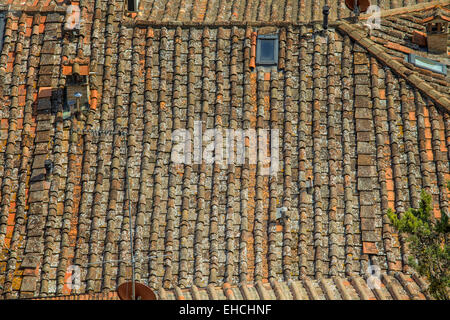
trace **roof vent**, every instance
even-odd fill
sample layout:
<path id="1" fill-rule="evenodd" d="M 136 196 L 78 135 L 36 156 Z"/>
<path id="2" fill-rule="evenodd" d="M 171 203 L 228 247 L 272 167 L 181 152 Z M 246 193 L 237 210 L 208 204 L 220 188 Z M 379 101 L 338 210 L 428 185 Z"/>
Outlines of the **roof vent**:
<path id="1" fill-rule="evenodd" d="M 288 218 L 287 214 L 288 210 L 287 207 L 276 208 L 276 220 L 278 224 L 284 225 L 286 219 L 287 220 Z"/>
<path id="2" fill-rule="evenodd" d="M 313 181 L 311 177 L 307 177 L 309 178 L 306 181 L 306 189 L 307 193 L 311 195 L 313 192 L 314 185 Z"/>
<path id="3" fill-rule="evenodd" d="M 47 159 L 44 164 L 45 169 L 46 173 L 45 176 L 47 180 L 48 180 L 50 176 L 53 172 L 54 168 L 54 164 L 51 160 Z"/>
<path id="4" fill-rule="evenodd" d="M 323 27 L 325 30 L 328 29 L 328 17 L 330 9 L 331 8 L 326 5 L 323 8 Z"/>

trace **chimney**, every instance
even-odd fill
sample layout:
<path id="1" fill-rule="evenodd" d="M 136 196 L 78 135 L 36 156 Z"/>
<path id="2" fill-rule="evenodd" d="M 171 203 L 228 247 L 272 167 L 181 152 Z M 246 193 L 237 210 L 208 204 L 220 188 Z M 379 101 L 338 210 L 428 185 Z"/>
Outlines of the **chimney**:
<path id="1" fill-rule="evenodd" d="M 447 44 L 449 24 L 450 18 L 442 8 L 437 7 L 430 16 L 422 20 L 422 24 L 424 24 L 426 28 L 427 40 L 428 52 L 435 54 L 447 54 Z"/>

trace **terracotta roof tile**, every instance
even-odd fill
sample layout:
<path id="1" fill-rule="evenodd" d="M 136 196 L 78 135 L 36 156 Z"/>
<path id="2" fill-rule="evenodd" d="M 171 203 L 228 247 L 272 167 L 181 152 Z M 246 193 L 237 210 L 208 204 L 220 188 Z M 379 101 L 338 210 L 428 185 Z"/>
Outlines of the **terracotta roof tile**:
<path id="1" fill-rule="evenodd" d="M 175 299 L 180 300 L 213 300 L 220 299 L 233 300 L 237 298 L 245 300 L 302 300 L 307 299 L 316 300 L 320 299 L 333 300 L 405 300 L 414 299 L 425 300 L 424 296 L 419 290 L 417 285 L 411 277 L 401 273 L 397 273 L 395 277 L 402 280 L 400 282 L 394 281 L 392 277 L 382 275 L 383 281 L 387 281 L 387 285 L 388 291 L 381 282 L 379 286 L 373 287 L 369 287 L 368 282 L 359 277 L 354 279 L 349 282 L 342 278 L 337 277 L 333 279 L 329 278 L 323 278 L 319 280 L 304 279 L 302 282 L 298 281 L 292 282 L 289 286 L 284 282 L 274 282 L 269 286 L 259 283 L 255 286 L 241 286 L 239 291 L 237 286 L 226 284 L 222 287 L 218 287 L 208 286 L 208 288 L 198 288 L 194 286 L 187 290 L 181 290 L 178 286 L 171 290 L 167 291 L 162 288 L 156 291 L 158 299 L 163 300 L 171 300 Z M 39 297 L 34 299 L 61 300 L 118 300 L 117 292 L 112 292 L 107 294 L 91 294 L 75 295 L 52 297 Z M 308 296 L 298 294 L 295 288 L 298 286 L 308 288 Z M 324 295 L 319 296 L 315 288 L 324 291 Z M 224 292 L 225 294 L 219 297 L 218 292 Z M 408 296 L 403 288 L 407 287 Z M 251 288 L 252 295 L 248 290 Z"/>
<path id="2" fill-rule="evenodd" d="M 129 224 L 133 224 L 137 279 L 158 291 L 161 299 L 229 299 L 233 298 L 322 299 L 381 299 L 428 298 L 422 281 L 410 282 L 405 238 L 394 233 L 385 214 L 389 206 L 400 212 L 417 205 L 421 187 L 433 194 L 436 212 L 449 209 L 445 184 L 450 156 L 449 96 L 444 90 L 449 78 L 422 72 L 392 58 L 407 50 L 417 51 L 408 38 L 414 31 L 423 29 L 417 22 L 424 10 L 391 15 L 370 39 L 357 24 L 341 21 L 323 32 L 321 22 L 297 25 L 298 21 L 320 20 L 322 3 L 295 2 L 220 1 L 177 2 L 148 2 L 142 19 L 162 17 L 164 21 L 134 24 L 123 23 L 121 10 L 104 2 L 80 2 L 86 18 L 79 37 L 63 36 L 64 7 L 55 7 L 7 15 L 3 49 L 0 55 L 0 124 L 0 296 L 8 298 L 89 294 L 86 298 L 111 294 L 119 284 L 130 279 Z M 273 176 L 264 175 L 262 162 L 239 164 L 175 163 L 170 155 L 176 143 L 171 140 L 175 129 L 199 130 L 195 121 L 202 121 L 202 133 L 209 129 L 279 129 L 279 171 Z M 79 117 L 65 114 L 63 88 L 68 85 L 67 68 L 75 61 L 88 63 L 91 109 Z M 279 70 L 266 70 L 255 64 L 255 36 L 261 29 L 242 20 L 247 11 L 250 20 L 280 32 Z M 386 275 L 381 289 L 371 290 L 364 279 L 369 264 L 377 264 Z M 81 288 L 71 291 L 67 284 L 69 265 L 80 266 Z M 331 19 L 342 19 L 346 13 L 338 4 L 333 2 Z M 45 178 L 45 159 L 53 160 L 54 172 Z M 283 206 L 288 209 L 285 218 L 276 222 L 276 210 Z M 214 25 L 218 18 L 235 24 Z M 258 144 L 247 138 L 247 148 Z M 183 24 L 192 19 L 200 24 Z M 132 213 L 132 222 L 128 218 L 128 207 Z"/>

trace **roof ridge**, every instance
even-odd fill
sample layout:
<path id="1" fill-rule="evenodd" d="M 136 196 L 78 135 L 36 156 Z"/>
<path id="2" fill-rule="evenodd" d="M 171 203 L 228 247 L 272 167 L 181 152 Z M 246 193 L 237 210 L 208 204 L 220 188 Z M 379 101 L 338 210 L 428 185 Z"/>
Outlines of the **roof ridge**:
<path id="1" fill-rule="evenodd" d="M 425 2 L 410 6 L 405 6 L 397 8 L 391 9 L 382 10 L 380 13 L 381 17 L 391 16 L 418 11 L 423 11 L 436 8 L 436 7 L 444 5 L 450 5 L 450 1 L 446 0 L 436 0 L 438 1 L 426 2 Z M 365 20 L 371 17 L 372 13 L 366 13 L 360 15 L 359 20 Z"/>
<path id="2" fill-rule="evenodd" d="M 52 3 L 44 6 L 41 2 L 36 5 L 26 5 L 4 4 L 0 4 L 0 11 L 5 11 L 9 13 L 19 12 L 22 13 L 26 13 L 30 14 L 31 13 L 66 13 L 68 7 L 63 5 Z"/>
<path id="3" fill-rule="evenodd" d="M 450 99 L 443 94 L 439 92 L 419 77 L 417 72 L 409 69 L 397 60 L 392 59 L 391 55 L 385 51 L 383 47 L 369 39 L 363 31 L 359 29 L 354 25 L 352 25 L 344 21 L 342 21 L 337 27 L 340 31 L 344 32 L 384 64 L 391 68 L 395 73 L 406 80 L 418 89 L 426 96 L 432 100 L 444 110 L 445 112 L 450 113 Z"/>

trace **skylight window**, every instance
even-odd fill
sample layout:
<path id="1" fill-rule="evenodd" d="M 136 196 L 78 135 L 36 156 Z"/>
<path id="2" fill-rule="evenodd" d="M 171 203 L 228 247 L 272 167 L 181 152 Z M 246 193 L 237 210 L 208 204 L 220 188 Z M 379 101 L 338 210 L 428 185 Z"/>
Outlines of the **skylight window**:
<path id="1" fill-rule="evenodd" d="M 436 61 L 426 58 L 412 54 L 407 55 L 407 61 L 412 64 L 420 68 L 426 69 L 434 72 L 442 74 L 447 75 L 447 69 L 445 65 Z"/>
<path id="2" fill-rule="evenodd" d="M 278 35 L 259 35 L 257 41 L 256 64 L 261 65 L 278 65 Z"/>
<path id="3" fill-rule="evenodd" d="M 6 19 L 5 18 L 5 14 L 4 12 L 0 12 L 0 53 L 1 53 L 3 46 L 3 40 L 5 27 L 5 23 Z"/>

